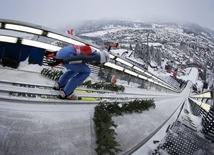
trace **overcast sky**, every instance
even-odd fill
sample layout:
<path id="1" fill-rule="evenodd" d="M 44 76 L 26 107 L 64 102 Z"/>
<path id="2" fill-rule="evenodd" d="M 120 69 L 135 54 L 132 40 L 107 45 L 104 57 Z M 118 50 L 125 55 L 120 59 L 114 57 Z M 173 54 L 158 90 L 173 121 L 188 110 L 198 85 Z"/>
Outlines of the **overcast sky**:
<path id="1" fill-rule="evenodd" d="M 79 21 L 89 20 L 94 19 L 114 19 L 150 21 L 179 22 L 188 22 L 195 23 L 208 28 L 214 30 L 214 0 L 0 0 L 0 18 L 7 19 L 22 21 L 39 25 L 54 29 L 58 29 L 68 24 L 71 28 Z"/>

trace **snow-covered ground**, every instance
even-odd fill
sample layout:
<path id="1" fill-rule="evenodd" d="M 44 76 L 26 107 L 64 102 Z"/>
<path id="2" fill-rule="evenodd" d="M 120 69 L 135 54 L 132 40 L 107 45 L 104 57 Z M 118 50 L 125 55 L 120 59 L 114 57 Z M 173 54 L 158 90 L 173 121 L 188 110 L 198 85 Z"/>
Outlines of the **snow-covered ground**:
<path id="1" fill-rule="evenodd" d="M 43 155 L 52 154 L 59 154 L 68 155 L 72 154 L 85 155 L 95 154 L 94 149 L 96 147 L 93 120 L 94 105 L 51 104 L 41 103 L 17 103 L 0 100 L 0 154 L 20 154 L 24 155 L 35 154 Z M 186 102 L 190 92 L 191 82 L 190 82 L 181 94 L 162 93 L 162 98 L 155 100 L 156 108 L 146 111 L 141 114 L 129 114 L 122 116 L 113 117 L 113 119 L 118 126 L 116 129 L 117 134 L 116 138 L 121 147 L 122 151 L 125 152 L 145 139 L 153 133 L 168 118 L 180 107 L 183 102 Z M 36 65 L 27 65 L 26 62 L 22 62 L 17 70 L 2 68 L 0 70 L 1 75 L 0 80 L 4 80 L 24 82 L 29 82 L 41 84 L 53 84 L 53 81 L 44 77 L 39 74 L 43 67 Z M 166 128 L 168 124 L 167 124 L 155 135 L 154 139 L 150 139 L 146 144 L 134 154 L 147 154 L 156 148 L 157 144 L 153 144 L 151 140 L 161 140 L 164 136 Z M 192 81 L 192 83 L 196 83 L 198 73 L 196 68 L 191 68 L 189 74 L 181 78 Z M 149 90 L 145 90 L 130 86 L 126 86 L 126 91 L 142 93 L 158 94 L 160 93 Z M 198 129 L 200 129 L 200 118 L 194 116 L 193 118 Z M 176 112 L 168 123 L 175 121 L 177 114 Z"/>

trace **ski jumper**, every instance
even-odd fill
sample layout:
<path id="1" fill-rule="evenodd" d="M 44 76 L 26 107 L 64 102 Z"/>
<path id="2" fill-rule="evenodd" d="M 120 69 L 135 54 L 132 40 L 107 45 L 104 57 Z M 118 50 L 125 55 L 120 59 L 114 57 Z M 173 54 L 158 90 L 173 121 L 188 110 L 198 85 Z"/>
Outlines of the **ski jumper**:
<path id="1" fill-rule="evenodd" d="M 83 62 L 73 61 L 73 63 L 65 64 L 61 65 L 64 66 L 67 70 L 60 78 L 58 82 L 58 83 L 60 87 L 64 87 L 64 91 L 66 95 L 68 95 L 72 94 L 75 88 L 79 85 L 89 76 L 91 72 L 89 67 Z M 99 53 L 95 50 L 88 46 L 80 46 L 73 45 L 65 47 L 58 51 L 55 57 L 60 59 L 69 58 L 82 55 L 86 56 L 95 55 L 99 55 Z"/>

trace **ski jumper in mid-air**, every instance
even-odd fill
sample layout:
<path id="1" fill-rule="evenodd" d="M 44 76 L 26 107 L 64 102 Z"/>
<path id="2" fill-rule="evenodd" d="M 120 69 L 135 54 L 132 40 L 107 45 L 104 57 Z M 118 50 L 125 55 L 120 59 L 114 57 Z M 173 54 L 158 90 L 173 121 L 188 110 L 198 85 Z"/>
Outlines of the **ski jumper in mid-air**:
<path id="1" fill-rule="evenodd" d="M 61 90 L 59 96 L 59 98 L 64 99 L 68 98 L 73 99 L 77 99 L 77 96 L 73 93 L 77 86 L 81 84 L 86 78 L 88 78 L 91 72 L 90 69 L 86 63 L 98 64 L 102 64 L 108 61 L 109 61 L 109 53 L 106 51 L 98 51 L 89 46 L 85 45 L 81 46 L 77 45 L 69 45 L 59 50 L 53 58 L 53 61 L 48 63 L 48 65 L 53 67 L 59 65 L 60 65 L 64 66 L 67 70 L 66 72 L 62 74 L 58 81 L 54 84 L 53 89 L 58 90 L 62 89 Z"/>

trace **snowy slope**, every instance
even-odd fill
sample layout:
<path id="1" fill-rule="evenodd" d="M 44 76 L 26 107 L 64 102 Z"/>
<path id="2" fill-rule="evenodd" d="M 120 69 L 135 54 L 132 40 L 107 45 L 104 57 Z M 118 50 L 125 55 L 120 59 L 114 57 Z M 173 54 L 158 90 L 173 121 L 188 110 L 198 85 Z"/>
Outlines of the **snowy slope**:
<path id="1" fill-rule="evenodd" d="M 51 154 L 68 154 L 72 153 L 79 154 L 94 154 L 95 142 L 93 121 L 92 121 L 94 109 L 94 105 L 53 104 L 43 104 L 45 103 L 33 104 L 8 102 L 0 100 L 0 138 L 0 142 L 2 145 L 2 149 L 0 150 L 0 154 L 4 154 L 6 152 L 10 154 L 16 153 L 25 155 L 33 153 L 42 155 Z M 116 137 L 123 151 L 127 151 L 145 139 L 161 125 L 187 98 L 191 87 L 191 83 L 189 83 L 184 91 L 180 94 L 171 98 L 168 93 L 162 94 L 167 97 L 155 101 L 156 108 L 145 112 L 141 114 L 131 114 L 112 118 L 118 126 L 115 131 L 119 134 Z M 1 68 L 1 76 L 0 80 L 5 80 L 25 82 L 31 82 L 41 84 L 52 84 L 54 82 L 44 77 L 39 74 L 41 67 L 36 65 L 27 65 L 21 64 L 18 70 Z M 131 86 L 126 87 L 126 91 L 133 92 L 151 93 L 153 94 L 158 92 L 147 90 L 143 90 Z M 151 149 L 155 148 L 155 144 L 149 148 Z"/>

